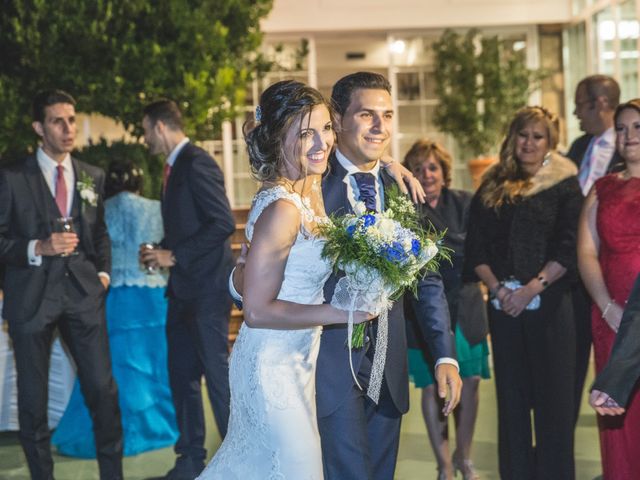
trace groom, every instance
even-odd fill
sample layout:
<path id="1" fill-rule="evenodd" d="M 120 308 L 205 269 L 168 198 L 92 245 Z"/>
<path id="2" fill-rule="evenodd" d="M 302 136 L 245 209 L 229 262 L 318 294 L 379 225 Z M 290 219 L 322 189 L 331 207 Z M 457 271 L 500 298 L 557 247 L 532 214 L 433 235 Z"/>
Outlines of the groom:
<path id="1" fill-rule="evenodd" d="M 380 397 L 377 405 L 366 395 L 375 347 L 376 320 L 370 323 L 363 348 L 353 350 L 352 359 L 362 390 L 354 383 L 349 366 L 349 353 L 346 347 L 347 327 L 344 323 L 323 327 L 316 372 L 316 393 L 318 424 L 320 432 L 325 480 L 393 480 L 399 443 L 401 416 L 409 410 L 407 351 L 403 302 L 399 299 L 389 313 L 388 347 Z M 326 213 L 349 214 L 357 201 L 363 201 L 368 208 L 382 210 L 384 202 L 384 189 L 394 182 L 378 162 L 388 147 L 392 132 L 393 111 L 389 82 L 380 74 L 360 72 L 341 78 L 333 87 L 332 100 L 337 111 L 337 150 L 330 158 L 329 174 L 323 179 L 322 188 Z M 418 302 L 421 312 L 422 328 L 429 340 L 429 348 L 437 360 L 435 376 L 440 397 L 444 398 L 449 388 L 450 399 L 444 413 L 449 414 L 459 401 L 462 384 L 458 371 L 448 309 L 441 279 L 438 274 L 429 274 L 418 284 Z M 325 285 L 324 296 L 328 302 L 332 297 L 337 279 L 334 274 Z M 242 299 L 235 286 L 241 285 L 242 269 L 229 285 L 233 296 Z"/>
<path id="2" fill-rule="evenodd" d="M 345 346 L 347 326 L 342 323 L 323 327 L 316 378 L 318 421 L 322 445 L 325 480 L 360 479 L 392 480 L 395 470 L 399 441 L 401 416 L 408 411 L 409 401 L 406 335 L 402 301 L 397 301 L 389 314 L 388 346 L 380 397 L 377 405 L 366 395 L 375 347 L 377 320 L 370 323 L 363 348 L 352 350 L 353 367 L 364 390 L 355 385 L 349 367 L 349 353 Z M 376 73 L 358 72 L 342 78 L 333 86 L 332 99 L 337 115 L 337 149 L 330 159 L 330 170 L 322 185 L 326 213 L 350 214 L 356 202 L 361 201 L 379 211 L 384 207 L 384 189 L 393 183 L 379 163 L 391 140 L 394 113 L 388 79 Z M 420 316 L 426 324 L 421 326 L 430 340 L 429 347 L 437 360 L 435 374 L 439 394 L 443 399 L 449 386 L 451 398 L 444 410 L 447 414 L 458 404 L 462 382 L 459 377 L 446 300 L 441 279 L 438 274 L 429 274 L 420 282 L 418 303 L 424 314 Z M 325 284 L 325 299 L 331 300 L 337 279 L 334 275 Z"/>

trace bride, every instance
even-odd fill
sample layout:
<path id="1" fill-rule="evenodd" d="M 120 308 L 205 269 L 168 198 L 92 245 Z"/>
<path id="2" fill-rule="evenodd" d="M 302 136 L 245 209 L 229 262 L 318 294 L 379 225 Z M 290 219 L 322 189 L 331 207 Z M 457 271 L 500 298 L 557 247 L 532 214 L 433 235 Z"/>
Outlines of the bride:
<path id="1" fill-rule="evenodd" d="M 315 235 L 317 224 L 327 221 L 320 184 L 335 140 L 329 105 L 318 91 L 299 82 L 283 81 L 270 86 L 261 96 L 256 125 L 245 135 L 252 171 L 263 184 L 253 201 L 246 228 L 246 237 L 251 244 L 244 272 L 244 323 L 241 327 L 230 360 L 231 411 L 228 432 L 220 448 L 198 479 L 250 480 L 255 479 L 286 479 L 323 480 L 320 440 L 316 420 L 315 391 L 315 371 L 322 326 L 336 322 L 347 323 L 347 312 L 323 303 L 323 286 L 333 266 L 321 256 L 323 240 Z M 371 320 L 373 315 L 356 311 L 355 323 Z"/>

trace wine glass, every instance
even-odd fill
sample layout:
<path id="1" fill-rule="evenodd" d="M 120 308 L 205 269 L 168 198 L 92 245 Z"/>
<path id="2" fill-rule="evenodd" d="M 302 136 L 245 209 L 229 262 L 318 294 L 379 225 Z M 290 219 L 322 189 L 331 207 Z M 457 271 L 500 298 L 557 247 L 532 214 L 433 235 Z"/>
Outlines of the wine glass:
<path id="1" fill-rule="evenodd" d="M 158 268 L 153 265 L 149 262 L 145 263 L 141 262 L 141 268 L 145 273 L 149 275 L 154 274 L 158 272 Z M 145 242 L 140 244 L 140 250 L 153 250 L 159 248 L 160 245 L 157 243 L 149 242 Z"/>
<path id="2" fill-rule="evenodd" d="M 75 233 L 75 230 L 73 222 L 73 217 L 69 216 L 55 218 L 55 232 L 60 233 Z M 59 256 L 64 257 L 75 255 L 79 253 L 75 248 L 72 252 L 59 254 Z"/>

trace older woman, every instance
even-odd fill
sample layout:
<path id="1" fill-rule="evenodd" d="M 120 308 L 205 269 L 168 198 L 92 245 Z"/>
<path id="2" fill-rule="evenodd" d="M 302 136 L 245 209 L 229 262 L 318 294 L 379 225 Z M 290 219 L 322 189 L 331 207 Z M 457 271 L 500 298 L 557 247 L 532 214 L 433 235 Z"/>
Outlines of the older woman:
<path id="1" fill-rule="evenodd" d="M 629 297 L 634 282 L 640 271 L 640 98 L 619 105 L 614 116 L 617 151 L 625 161 L 626 169 L 621 172 L 608 175 L 597 180 L 587 197 L 580 221 L 578 250 L 580 272 L 586 287 L 593 299 L 592 318 L 592 328 L 596 372 L 602 372 L 611 355 L 613 345 L 620 327 L 623 309 Z M 610 480 L 640 478 L 640 397 L 635 377 L 629 382 L 625 395 L 618 392 L 606 392 L 616 396 L 612 399 L 599 398 L 598 392 L 592 395 L 591 403 L 603 415 L 609 407 L 618 414 L 619 404 L 627 406 L 624 417 L 598 417 L 604 478 Z M 609 377 L 615 370 L 615 361 L 607 369 Z M 600 388 L 599 383 L 603 378 L 599 377 L 594 388 Z"/>
<path id="2" fill-rule="evenodd" d="M 409 364 L 410 374 L 415 386 L 422 389 L 422 410 L 429 437 L 438 465 L 438 480 L 452 479 L 454 469 L 461 470 L 464 480 L 473 480 L 479 478 L 475 472 L 470 457 L 471 446 L 478 407 L 478 387 L 480 378 L 489 378 L 487 341 L 483 340 L 475 345 L 470 345 L 457 322 L 458 298 L 462 283 L 462 268 L 469 210 L 472 194 L 461 190 L 450 189 L 452 160 L 448 152 L 440 145 L 425 139 L 417 141 L 406 154 L 404 164 L 420 181 L 426 195 L 426 204 L 419 205 L 424 220 L 433 224 L 439 232 L 446 230 L 445 244 L 454 250 L 451 264 L 443 264 L 440 268 L 456 338 L 456 349 L 463 383 L 462 398 L 459 406 L 454 412 L 456 428 L 456 449 L 452 459 L 449 450 L 447 418 L 441 414 L 441 402 L 434 386 L 434 380 L 426 360 L 431 358 L 423 334 L 412 320 L 412 312 L 407 312 L 410 322 L 408 330 L 410 347 L 409 352 Z M 477 308 L 485 308 L 480 297 Z"/>
<path id="3" fill-rule="evenodd" d="M 576 229 L 582 198 L 574 164 L 555 152 L 558 136 L 557 118 L 542 107 L 525 107 L 516 113 L 501 148 L 499 162 L 488 171 L 472 202 L 466 246 L 465 273 L 477 275 L 487 286 L 493 297 L 489 313 L 498 405 L 499 439 L 499 469 L 502 480 L 537 479 L 535 480 L 574 479 L 573 433 L 575 338 L 570 287 L 576 268 Z M 535 431 L 535 450 L 533 444 L 532 423 Z"/>

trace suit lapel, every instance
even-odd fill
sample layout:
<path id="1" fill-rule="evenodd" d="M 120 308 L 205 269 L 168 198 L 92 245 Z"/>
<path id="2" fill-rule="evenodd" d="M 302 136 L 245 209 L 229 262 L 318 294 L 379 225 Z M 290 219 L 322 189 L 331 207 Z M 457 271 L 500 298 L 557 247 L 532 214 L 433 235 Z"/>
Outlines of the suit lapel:
<path id="1" fill-rule="evenodd" d="M 91 205 L 87 202 L 84 202 L 80 196 L 80 192 L 76 186 L 79 180 L 84 176 L 93 179 L 95 190 L 95 180 L 79 161 L 72 157 L 72 162 L 74 170 L 75 181 L 73 187 L 73 198 L 71 208 L 72 216 L 76 215 L 79 216 L 79 223 L 82 232 L 77 232 L 84 246 L 88 246 L 92 244 L 89 234 L 91 231 L 90 225 L 96 222 L 97 207 Z"/>
<path id="2" fill-rule="evenodd" d="M 51 204 L 55 202 L 40 168 L 38 164 L 35 156 L 31 156 L 26 159 L 24 173 L 26 181 L 33 198 L 36 207 L 35 212 L 39 219 L 45 226 L 47 233 L 51 232 L 53 218 L 51 210 Z"/>
<path id="3" fill-rule="evenodd" d="M 161 205 L 163 218 L 165 218 L 168 213 L 168 207 L 169 201 L 173 195 L 175 188 L 184 172 L 185 166 L 185 162 L 183 161 L 183 157 L 190 155 L 190 152 L 192 144 L 189 142 L 183 146 L 175 160 L 170 173 L 166 188 L 161 197 Z"/>
<path id="4" fill-rule="evenodd" d="M 327 214 L 340 214 L 351 213 L 352 209 L 347 194 L 347 185 L 343 182 L 347 172 L 337 160 L 334 152 L 329 159 L 329 164 L 330 168 L 329 172 L 323 180 L 322 184 L 323 198 Z"/>

